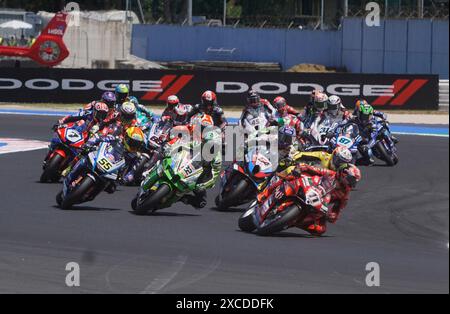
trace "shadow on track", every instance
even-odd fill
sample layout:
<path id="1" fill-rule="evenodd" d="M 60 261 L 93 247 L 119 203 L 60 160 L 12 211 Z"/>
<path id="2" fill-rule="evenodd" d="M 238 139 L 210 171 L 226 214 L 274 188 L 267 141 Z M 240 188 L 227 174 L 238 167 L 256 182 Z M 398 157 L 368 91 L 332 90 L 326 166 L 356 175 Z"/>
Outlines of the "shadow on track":
<path id="1" fill-rule="evenodd" d="M 52 207 L 62 211 L 95 211 L 99 212 L 106 211 L 110 212 L 111 211 L 121 211 L 121 209 L 115 208 L 104 208 L 85 206 L 74 206 L 73 208 L 67 209 L 62 209 L 56 205 L 52 206 Z"/>
<path id="2" fill-rule="evenodd" d="M 135 212 L 131 211 L 129 211 L 129 213 L 135 216 L 144 217 L 199 217 L 202 215 L 196 214 L 187 214 L 168 212 L 157 212 L 159 211 L 153 212 L 149 212 L 145 214 L 136 214 Z"/>
<path id="3" fill-rule="evenodd" d="M 326 235 L 319 236 L 315 236 L 308 234 L 297 233 L 293 232 L 285 231 L 266 236 L 259 236 L 255 233 L 250 233 L 242 231 L 238 229 L 235 231 L 245 234 L 252 235 L 263 238 L 294 238 L 311 239 L 330 238 L 334 238 L 334 236 Z"/>

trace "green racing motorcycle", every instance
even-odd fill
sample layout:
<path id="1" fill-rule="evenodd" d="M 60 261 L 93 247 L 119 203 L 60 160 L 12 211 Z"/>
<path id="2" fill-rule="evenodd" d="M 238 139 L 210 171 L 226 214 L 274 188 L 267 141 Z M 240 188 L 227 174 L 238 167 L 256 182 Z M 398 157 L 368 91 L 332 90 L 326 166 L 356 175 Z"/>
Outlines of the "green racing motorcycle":
<path id="1" fill-rule="evenodd" d="M 191 150 L 190 146 L 180 146 L 177 152 L 171 154 L 167 154 L 162 160 L 158 161 L 152 169 L 148 173 L 142 182 L 137 195 L 132 201 L 131 205 L 134 212 L 139 215 L 144 215 L 150 212 L 171 207 L 174 204 L 182 199 L 182 197 L 194 191 L 198 180 L 204 172 L 205 168 L 205 163 L 202 159 L 200 149 L 196 154 L 195 150 Z M 212 131 L 209 137 L 216 137 Z"/>

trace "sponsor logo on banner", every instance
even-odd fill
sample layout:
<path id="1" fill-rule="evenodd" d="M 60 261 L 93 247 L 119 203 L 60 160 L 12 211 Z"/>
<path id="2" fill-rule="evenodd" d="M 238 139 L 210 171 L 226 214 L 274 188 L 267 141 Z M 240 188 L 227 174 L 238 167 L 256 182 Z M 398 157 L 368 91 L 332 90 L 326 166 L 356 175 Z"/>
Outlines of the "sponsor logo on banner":
<path id="1" fill-rule="evenodd" d="M 271 100 L 279 95 L 284 96 L 290 104 L 298 107 L 306 104 L 312 91 L 318 89 L 341 97 L 347 107 L 352 107 L 358 98 L 365 98 L 376 107 L 411 109 L 438 109 L 438 76 L 430 75 L 408 75 L 301 73 L 263 72 L 206 71 L 114 70 L 49 69 L 44 73 L 35 69 L 5 69 L 0 76 L 0 96 L 4 101 L 25 102 L 39 100 L 43 102 L 84 103 L 98 98 L 105 91 L 113 91 L 118 84 L 128 84 L 134 96 L 149 104 L 163 104 L 170 95 L 177 94 L 183 103 L 197 103 L 205 90 L 214 90 L 218 95 L 220 104 L 224 106 L 234 106 L 245 105 L 247 90 L 254 89 L 265 98 Z"/>

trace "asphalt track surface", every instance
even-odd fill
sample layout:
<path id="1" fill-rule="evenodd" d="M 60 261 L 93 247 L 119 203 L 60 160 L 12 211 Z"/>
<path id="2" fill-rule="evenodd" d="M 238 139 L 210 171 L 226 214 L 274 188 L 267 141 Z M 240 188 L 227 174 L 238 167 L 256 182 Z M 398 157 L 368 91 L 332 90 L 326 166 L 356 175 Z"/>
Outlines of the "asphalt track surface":
<path id="1" fill-rule="evenodd" d="M 45 150 L 0 155 L 0 293 L 296 293 L 449 293 L 449 142 L 448 138 L 401 136 L 399 146 L 401 161 L 395 169 L 379 166 L 363 169 L 363 179 L 340 220 L 336 225 L 331 225 L 325 238 L 313 238 L 301 231 L 292 229 L 272 237 L 260 237 L 238 231 L 237 222 L 241 210 L 237 209 L 232 212 L 217 212 L 212 207 L 216 190 L 209 192 L 207 208 L 198 211 L 180 204 L 151 216 L 139 217 L 130 213 L 130 202 L 137 189 L 120 187 L 115 195 L 102 194 L 93 202 L 80 206 L 76 210 L 62 211 L 55 207 L 55 196 L 61 188 L 60 184 L 37 184 Z M 50 127 L 56 118 L 48 117 L 4 116 L 0 117 L 0 137 L 24 138 L 48 141 L 51 135 Z M 66 264 L 70 262 L 78 262 L 81 268 L 81 287 L 69 288 L 65 285 Z M 369 288 L 365 285 L 366 265 L 369 261 L 379 263 L 381 270 L 381 286 Z"/>

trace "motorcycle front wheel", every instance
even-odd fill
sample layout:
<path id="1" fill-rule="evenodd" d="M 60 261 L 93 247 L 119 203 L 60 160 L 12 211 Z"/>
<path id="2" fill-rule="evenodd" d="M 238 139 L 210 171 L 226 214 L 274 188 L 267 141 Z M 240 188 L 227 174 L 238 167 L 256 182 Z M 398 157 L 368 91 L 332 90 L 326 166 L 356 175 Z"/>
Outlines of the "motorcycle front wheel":
<path id="1" fill-rule="evenodd" d="M 49 160 L 47 162 L 45 166 L 42 174 L 40 177 L 40 182 L 43 183 L 51 182 L 53 183 L 58 181 L 60 177 L 60 168 L 64 161 L 64 159 L 61 155 L 57 154 L 53 154 L 55 155 Z"/>
<path id="2" fill-rule="evenodd" d="M 147 198 L 141 199 L 137 198 L 133 200 L 131 205 L 133 210 L 135 214 L 140 215 L 145 215 L 149 211 L 158 209 L 163 202 L 163 199 L 169 196 L 171 192 L 171 188 L 166 184 L 162 184 L 157 190 L 146 197 Z"/>
<path id="3" fill-rule="evenodd" d="M 290 223 L 296 219 L 300 214 L 300 208 L 296 205 L 292 205 L 285 210 L 281 212 L 275 214 L 265 219 L 262 224 L 258 227 L 256 231 L 258 235 L 262 236 L 266 236 L 274 234 L 285 230 L 290 227 Z"/>
<path id="4" fill-rule="evenodd" d="M 244 204 L 248 197 L 249 193 L 253 193 L 253 188 L 245 177 L 241 176 L 236 176 L 236 174 L 225 188 L 229 188 L 229 191 L 227 192 L 222 191 L 221 198 L 216 198 L 216 205 L 218 210 L 224 211 L 233 206 L 238 206 Z"/>
<path id="5" fill-rule="evenodd" d="M 376 144 L 375 148 L 381 160 L 383 160 L 387 165 L 391 167 L 395 166 L 398 162 L 398 158 L 395 156 L 390 152 L 388 152 L 382 142 L 381 141 Z"/>
<path id="6" fill-rule="evenodd" d="M 63 198 L 60 205 L 61 209 L 69 209 L 75 204 L 80 203 L 83 198 L 87 193 L 95 184 L 95 183 L 91 177 L 87 176 L 82 179 L 82 180 L 80 184 L 78 185 Z"/>

